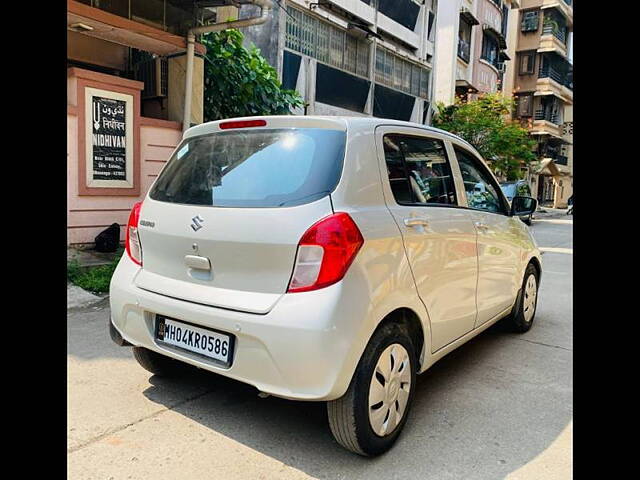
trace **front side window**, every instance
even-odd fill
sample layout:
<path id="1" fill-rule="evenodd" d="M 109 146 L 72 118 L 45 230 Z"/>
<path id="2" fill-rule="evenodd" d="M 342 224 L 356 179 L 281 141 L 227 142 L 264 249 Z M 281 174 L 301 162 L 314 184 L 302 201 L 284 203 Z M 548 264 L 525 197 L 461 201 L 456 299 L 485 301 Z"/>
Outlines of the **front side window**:
<path id="1" fill-rule="evenodd" d="M 385 156 L 391 189 L 397 204 L 434 204 L 457 205 L 453 178 L 443 142 L 439 140 L 420 137 L 389 134 L 384 136 L 383 140 Z"/>
<path id="2" fill-rule="evenodd" d="M 150 195 L 151 199 L 172 203 L 221 207 L 282 207 L 306 204 L 328 195 L 336 186 L 342 171 L 346 133 L 342 131 L 310 128 L 283 128 L 279 129 L 234 130 L 188 138 L 182 142 L 153 186 Z"/>
<path id="3" fill-rule="evenodd" d="M 467 198 L 468 207 L 493 213 L 507 214 L 505 206 L 501 197 L 498 192 L 499 188 L 494 180 L 488 171 L 474 155 L 458 146 L 454 146 L 454 150 L 456 154 L 461 172 Z"/>

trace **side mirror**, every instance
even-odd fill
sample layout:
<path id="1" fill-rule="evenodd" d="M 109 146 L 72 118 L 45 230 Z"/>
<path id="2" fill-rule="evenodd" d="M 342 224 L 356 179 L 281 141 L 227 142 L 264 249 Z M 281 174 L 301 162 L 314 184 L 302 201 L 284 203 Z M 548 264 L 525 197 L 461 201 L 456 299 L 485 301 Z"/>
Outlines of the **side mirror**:
<path id="1" fill-rule="evenodd" d="M 512 201 L 511 206 L 511 216 L 526 216 L 535 212 L 538 203 L 537 200 L 531 197 L 519 196 L 515 196 Z"/>

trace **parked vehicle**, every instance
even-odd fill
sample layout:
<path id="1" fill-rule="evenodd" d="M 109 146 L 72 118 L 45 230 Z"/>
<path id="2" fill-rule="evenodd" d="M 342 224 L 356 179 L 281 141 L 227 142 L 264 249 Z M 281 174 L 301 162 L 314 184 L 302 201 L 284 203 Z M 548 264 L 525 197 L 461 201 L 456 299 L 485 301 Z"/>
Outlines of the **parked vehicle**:
<path id="1" fill-rule="evenodd" d="M 532 196 L 531 191 L 529 185 L 526 181 L 522 180 L 517 181 L 503 182 L 500 186 L 506 197 L 511 203 L 515 196 L 523 196 L 530 197 Z M 525 216 L 520 217 L 521 220 L 528 225 L 532 225 L 533 213 Z"/>
<path id="2" fill-rule="evenodd" d="M 331 432 L 342 446 L 361 455 L 376 455 L 390 449 L 405 425 L 416 388 L 416 375 L 499 320 L 517 332 L 528 332 L 534 320 L 541 273 L 541 255 L 527 227 L 517 218 L 534 212 L 537 202 L 532 198 L 515 196 L 510 206 L 496 180 L 476 150 L 461 139 L 444 131 L 407 122 L 361 117 L 266 116 L 217 121 L 190 128 L 142 202 L 134 206 L 127 225 L 126 251 L 110 281 L 111 336 L 118 345 L 133 346 L 133 354 L 142 367 L 157 375 L 173 374 L 184 363 L 253 385 L 261 392 L 293 400 L 326 401 Z"/>

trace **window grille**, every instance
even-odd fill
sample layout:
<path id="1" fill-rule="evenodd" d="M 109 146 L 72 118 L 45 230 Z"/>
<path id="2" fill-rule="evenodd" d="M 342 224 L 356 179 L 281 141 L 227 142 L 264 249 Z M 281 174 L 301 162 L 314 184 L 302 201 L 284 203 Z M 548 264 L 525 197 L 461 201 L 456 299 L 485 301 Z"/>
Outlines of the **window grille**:
<path id="1" fill-rule="evenodd" d="M 427 98 L 428 94 L 428 81 L 430 70 L 407 60 L 382 47 L 378 47 L 376 53 L 375 78 L 376 82 L 399 90 L 411 95 Z"/>
<path id="2" fill-rule="evenodd" d="M 291 16 L 287 15 L 285 46 L 289 49 L 317 59 L 319 61 L 364 77 L 369 77 L 369 58 L 370 42 L 352 35 L 328 22 L 289 6 L 287 10 Z"/>
<path id="3" fill-rule="evenodd" d="M 539 26 L 539 10 L 534 10 L 536 11 L 531 11 L 523 12 L 521 27 L 521 32 L 526 32 L 537 31 Z"/>

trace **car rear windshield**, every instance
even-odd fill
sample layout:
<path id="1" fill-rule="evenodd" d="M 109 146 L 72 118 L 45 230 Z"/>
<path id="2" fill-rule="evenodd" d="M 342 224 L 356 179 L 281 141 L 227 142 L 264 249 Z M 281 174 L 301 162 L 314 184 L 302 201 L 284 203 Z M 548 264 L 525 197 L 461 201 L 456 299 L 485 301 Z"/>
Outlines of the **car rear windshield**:
<path id="1" fill-rule="evenodd" d="M 240 130 L 223 132 L 188 138 L 183 141 L 157 179 L 150 193 L 152 199 L 165 202 L 185 204 L 226 207 L 280 207 L 300 205 L 320 199 L 333 191 L 341 175 L 346 135 L 344 131 L 308 128 L 298 129 L 281 129 Z"/>

